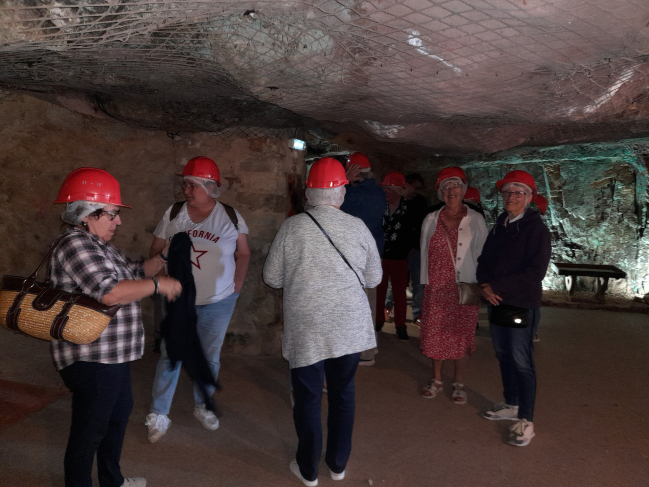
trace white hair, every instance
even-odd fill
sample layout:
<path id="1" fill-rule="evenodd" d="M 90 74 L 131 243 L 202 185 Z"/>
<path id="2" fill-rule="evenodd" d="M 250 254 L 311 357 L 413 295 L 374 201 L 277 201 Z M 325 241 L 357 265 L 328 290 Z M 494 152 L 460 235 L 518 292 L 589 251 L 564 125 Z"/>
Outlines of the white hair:
<path id="1" fill-rule="evenodd" d="M 210 197 L 214 198 L 218 198 L 224 191 L 228 189 L 228 185 L 227 181 L 223 181 L 219 187 L 217 183 L 214 179 L 203 178 L 195 176 L 184 176 L 184 181 L 190 181 L 204 188 L 206 192 Z"/>
<path id="2" fill-rule="evenodd" d="M 346 192 L 345 185 L 333 188 L 306 188 L 305 195 L 309 206 L 315 207 L 321 205 L 328 205 L 338 207 L 342 206 Z"/>
<path id="3" fill-rule="evenodd" d="M 109 203 L 100 203 L 81 200 L 67 203 L 65 211 L 61 214 L 61 218 L 64 222 L 75 226 L 81 223 L 85 217 L 96 211 L 104 208 Z"/>
<path id="4" fill-rule="evenodd" d="M 467 186 L 461 178 L 457 177 L 450 177 L 441 181 L 438 186 L 437 195 L 440 201 L 445 201 L 444 199 L 444 195 L 442 189 L 443 186 L 445 182 L 450 181 L 455 181 L 461 184 L 462 192 L 462 200 L 467 190 Z"/>

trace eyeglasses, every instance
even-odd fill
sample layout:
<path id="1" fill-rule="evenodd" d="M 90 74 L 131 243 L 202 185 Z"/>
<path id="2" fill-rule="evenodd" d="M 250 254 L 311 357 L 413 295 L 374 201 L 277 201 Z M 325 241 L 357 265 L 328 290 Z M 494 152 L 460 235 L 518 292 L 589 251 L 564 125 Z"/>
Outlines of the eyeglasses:
<path id="1" fill-rule="evenodd" d="M 505 198 L 509 197 L 519 199 L 525 197 L 526 193 L 523 191 L 504 191 L 502 192 L 503 198 Z"/>
<path id="2" fill-rule="evenodd" d="M 118 209 L 112 212 L 106 211 L 102 211 L 102 215 L 108 215 L 110 221 L 114 221 L 116 217 L 118 217 L 120 213 L 120 210 Z"/>
<path id="3" fill-rule="evenodd" d="M 463 185 L 462 184 L 458 182 L 454 182 L 452 183 L 448 183 L 442 186 L 441 188 L 442 192 L 446 192 L 451 190 L 452 189 L 459 188 Z"/>
<path id="4" fill-rule="evenodd" d="M 199 185 L 187 182 L 184 182 L 180 184 L 180 186 L 183 191 L 187 189 L 189 189 L 192 191 L 198 187 L 201 185 Z"/>

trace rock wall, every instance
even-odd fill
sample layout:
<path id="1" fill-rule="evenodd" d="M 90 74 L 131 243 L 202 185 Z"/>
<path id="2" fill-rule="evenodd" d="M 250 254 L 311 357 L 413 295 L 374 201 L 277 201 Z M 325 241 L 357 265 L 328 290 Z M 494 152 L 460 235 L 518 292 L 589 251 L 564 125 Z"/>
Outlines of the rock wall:
<path id="1" fill-rule="evenodd" d="M 64 207 L 52 204 L 66 175 L 77 167 L 88 166 L 106 169 L 120 181 L 123 201 L 134 208 L 123 212 L 123 222 L 112 241 L 132 258 L 148 255 L 153 230 L 167 207 L 182 196 L 176 174 L 191 157 L 203 155 L 214 159 L 230 186 L 220 199 L 238 209 L 250 229 L 249 241 L 252 253 L 249 272 L 228 332 L 226 346 L 249 353 L 277 353 L 280 347 L 281 319 L 281 293 L 264 286 L 261 277 L 262 266 L 270 244 L 281 223 L 300 201 L 305 175 L 305 167 L 302 153 L 289 149 L 287 140 L 262 138 L 224 138 L 206 133 L 173 135 L 158 131 L 142 131 L 114 122 L 79 114 L 34 98 L 20 95 L 3 95 L 0 99 L 0 247 L 0 274 L 26 275 L 31 273 L 61 228 L 60 214 Z M 148 299 L 142 301 L 148 333 L 152 328 L 151 305 Z"/>
<path id="2" fill-rule="evenodd" d="M 511 170 L 521 169 L 533 174 L 540 193 L 548 199 L 549 206 L 544 219 L 551 231 L 553 242 L 552 262 L 607 264 L 616 265 L 627 273 L 627 278 L 609 281 L 609 292 L 627 295 L 642 296 L 649 294 L 649 216 L 648 169 L 649 139 L 634 139 L 612 144 L 590 144 L 544 148 L 519 149 L 481 158 L 458 161 L 445 160 L 443 166 L 460 165 L 465 169 L 470 185 L 479 189 L 490 227 L 502 210 L 502 201 L 495 187 L 495 182 Z M 423 174 L 428 183 L 430 202 L 438 201 L 433 188 L 440 162 L 419 161 L 406 165 L 404 172 L 416 170 Z M 563 279 L 550 268 L 543 285 L 551 289 L 565 289 Z M 578 278 L 578 290 L 595 290 L 594 278 Z"/>

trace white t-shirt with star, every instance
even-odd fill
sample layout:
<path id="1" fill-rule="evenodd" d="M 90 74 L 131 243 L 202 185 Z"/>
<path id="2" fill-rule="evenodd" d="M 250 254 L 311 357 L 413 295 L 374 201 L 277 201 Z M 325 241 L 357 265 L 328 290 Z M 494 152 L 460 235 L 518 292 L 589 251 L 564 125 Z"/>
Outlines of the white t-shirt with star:
<path id="1" fill-rule="evenodd" d="M 217 201 L 215 207 L 207 218 L 199 223 L 194 223 L 190 218 L 185 204 L 171 223 L 170 214 L 172 207 L 169 207 L 153 233 L 155 237 L 170 241 L 177 232 L 187 232 L 192 242 L 191 258 L 193 275 L 197 293 L 195 305 L 203 305 L 221 301 L 234 292 L 235 258 L 236 242 L 239 234 L 248 234 L 249 230 L 239 212 L 235 210 L 238 220 L 238 233 L 222 204 Z"/>

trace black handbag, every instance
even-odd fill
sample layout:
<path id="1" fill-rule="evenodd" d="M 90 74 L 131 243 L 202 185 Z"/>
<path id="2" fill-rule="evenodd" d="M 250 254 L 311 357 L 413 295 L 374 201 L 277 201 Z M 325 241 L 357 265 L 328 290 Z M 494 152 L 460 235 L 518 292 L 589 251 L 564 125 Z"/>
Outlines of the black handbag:
<path id="1" fill-rule="evenodd" d="M 491 309 L 489 318 L 489 322 L 495 325 L 513 328 L 526 328 L 529 323 L 528 317 L 529 313 L 529 309 L 505 304 L 501 304 L 497 306 L 491 306 Z"/>

